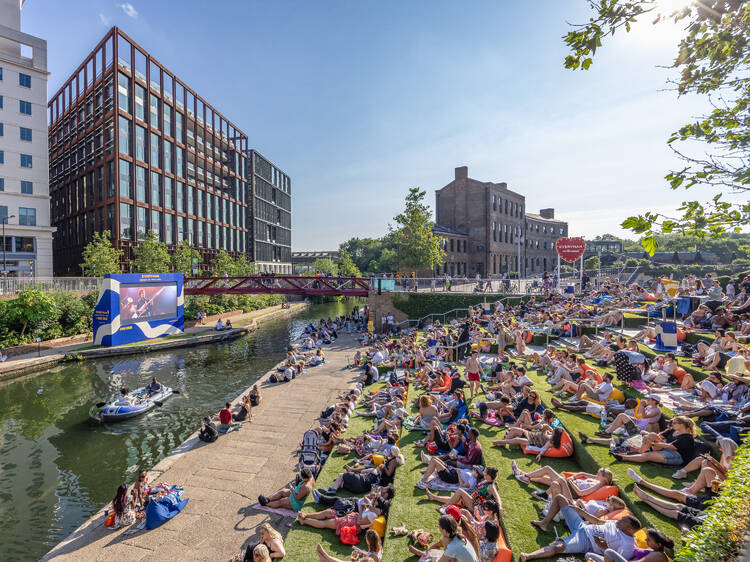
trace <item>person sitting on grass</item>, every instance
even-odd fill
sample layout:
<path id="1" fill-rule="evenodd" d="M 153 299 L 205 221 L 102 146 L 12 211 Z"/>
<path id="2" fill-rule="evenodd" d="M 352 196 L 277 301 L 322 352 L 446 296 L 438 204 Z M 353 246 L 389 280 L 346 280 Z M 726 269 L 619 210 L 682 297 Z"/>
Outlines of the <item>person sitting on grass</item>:
<path id="1" fill-rule="evenodd" d="M 694 486 L 677 490 L 670 489 L 659 486 L 646 480 L 637 473 L 632 468 L 628 468 L 627 473 L 630 478 L 634 480 L 637 486 L 650 490 L 664 497 L 674 500 L 691 508 L 703 511 L 708 507 L 708 503 L 718 495 L 718 491 L 721 484 L 721 479 L 717 478 L 707 482 L 705 477 L 699 478 L 700 482 L 696 482 Z M 697 492 L 703 492 L 699 496 Z M 691 492 L 694 488 L 696 492 Z"/>
<path id="2" fill-rule="evenodd" d="M 526 562 L 533 559 L 552 558 L 561 554 L 582 554 L 590 552 L 597 554 L 603 554 L 609 548 L 629 561 L 632 557 L 635 549 L 635 541 L 634 536 L 641 527 L 640 521 L 631 515 L 627 515 L 617 521 L 605 520 L 600 519 L 573 505 L 565 505 L 560 511 L 571 534 L 567 537 L 558 539 L 552 544 L 530 553 L 520 553 L 519 562 Z"/>
<path id="3" fill-rule="evenodd" d="M 469 428 L 463 441 L 464 454 L 460 454 L 454 449 L 447 455 L 440 456 L 440 460 L 446 465 L 456 467 L 463 469 L 468 469 L 474 466 L 483 464 L 482 459 L 482 446 L 478 439 L 479 435 L 479 431 L 475 428 Z M 423 452 L 421 454 L 423 462 L 430 464 L 431 457 Z"/>
<path id="4" fill-rule="evenodd" d="M 459 523 L 457 519 L 450 515 L 444 515 L 440 517 L 438 524 L 442 537 L 424 550 L 420 550 L 413 545 L 409 545 L 409 551 L 421 559 L 434 550 L 439 548 L 444 550 L 444 554 L 439 560 L 442 562 L 480 562 L 477 554 L 470 542 L 459 529 Z M 460 520 L 460 512 L 458 516 Z"/>
<path id="5" fill-rule="evenodd" d="M 540 462 L 545 453 L 552 449 L 558 449 L 562 446 L 562 441 L 565 431 L 560 425 L 553 429 L 549 428 L 538 431 L 530 431 L 512 427 L 504 439 L 493 441 L 493 445 L 504 447 L 508 445 L 518 445 L 522 447 L 539 447 L 540 449 L 536 457 L 537 462 Z"/>
<path id="6" fill-rule="evenodd" d="M 439 502 L 443 504 L 460 506 L 467 508 L 470 512 L 477 506 L 481 506 L 486 500 L 491 499 L 497 504 L 502 514 L 502 502 L 499 495 L 496 482 L 497 474 L 497 469 L 493 467 L 486 467 L 484 471 L 483 480 L 477 484 L 476 489 L 472 494 L 460 488 L 450 496 L 440 496 L 432 493 L 428 490 L 425 490 L 429 500 Z"/>
<path id="7" fill-rule="evenodd" d="M 574 393 L 577 400 L 580 400 L 587 396 L 599 402 L 605 402 L 612 392 L 613 388 L 612 381 L 613 379 L 612 374 L 607 372 L 602 375 L 602 383 L 596 384 L 590 382 L 582 382 L 579 384 L 571 382 L 567 382 L 561 391 L 558 395 L 562 395 L 562 393 L 567 392 Z"/>
<path id="8" fill-rule="evenodd" d="M 650 507 L 665 517 L 676 520 L 681 527 L 690 529 L 701 524 L 705 519 L 704 509 L 707 507 L 700 501 L 697 505 L 702 507 L 691 507 L 682 503 L 666 501 L 646 492 L 637 484 L 633 488 L 634 495 L 640 499 Z"/>
<path id="9" fill-rule="evenodd" d="M 672 558 L 667 555 L 665 551 L 668 550 L 672 551 L 674 547 L 674 542 L 660 531 L 650 527 L 646 532 L 646 540 L 647 550 L 639 549 L 637 553 L 644 555 L 637 560 L 640 562 L 671 562 Z M 592 562 L 628 562 L 628 559 L 624 557 L 611 548 L 604 551 L 604 555 L 596 554 L 592 552 L 586 554 L 586 560 Z"/>
<path id="10" fill-rule="evenodd" d="M 536 526 L 543 532 L 547 532 L 550 525 L 563 507 L 571 505 L 580 510 L 593 516 L 603 520 L 615 520 L 620 513 L 624 510 L 628 513 L 625 502 L 620 498 L 616 496 L 612 496 L 606 500 L 593 500 L 586 502 L 580 499 L 572 502 L 562 494 L 557 494 L 549 500 L 547 515 L 541 520 L 533 520 L 529 522 Z"/>
<path id="11" fill-rule="evenodd" d="M 259 533 L 261 541 L 269 550 L 270 559 L 279 559 L 285 556 L 284 540 L 281 534 L 268 523 L 262 523 L 259 529 Z"/>
<path id="12" fill-rule="evenodd" d="M 609 437 L 621 428 L 625 429 L 628 433 L 633 434 L 643 431 L 648 431 L 650 424 L 658 424 L 662 414 L 659 406 L 661 400 L 660 396 L 653 394 L 647 395 L 647 400 L 641 400 L 632 416 L 624 412 L 617 415 L 611 424 L 604 429 L 595 434 L 601 437 Z"/>
<path id="13" fill-rule="evenodd" d="M 516 479 L 525 484 L 532 482 L 548 486 L 547 496 L 552 497 L 558 494 L 562 494 L 572 502 L 576 499 L 585 498 L 601 488 L 613 484 L 613 474 L 608 468 L 599 468 L 596 475 L 583 472 L 576 473 L 567 477 L 559 473 L 549 466 L 544 466 L 534 471 L 526 473 L 520 470 L 515 461 L 512 461 L 511 469 Z"/>
<path id="14" fill-rule="evenodd" d="M 278 508 L 289 509 L 298 513 L 302 507 L 307 497 L 314 488 L 315 480 L 309 468 L 303 468 L 300 472 L 300 481 L 293 487 L 285 487 L 268 497 L 261 495 L 258 496 L 258 501 L 261 506 L 267 506 L 271 508 Z"/>
<path id="15" fill-rule="evenodd" d="M 698 478 L 694 484 L 695 486 L 700 481 L 709 482 L 716 478 L 722 480 L 726 479 L 727 473 L 730 468 L 736 452 L 738 445 L 733 439 L 722 437 L 717 440 L 717 444 L 721 452 L 721 456 L 718 461 L 709 454 L 702 454 L 697 456 L 684 467 L 676 471 L 671 478 L 679 479 L 686 478 L 688 473 L 696 470 L 700 470 Z"/>

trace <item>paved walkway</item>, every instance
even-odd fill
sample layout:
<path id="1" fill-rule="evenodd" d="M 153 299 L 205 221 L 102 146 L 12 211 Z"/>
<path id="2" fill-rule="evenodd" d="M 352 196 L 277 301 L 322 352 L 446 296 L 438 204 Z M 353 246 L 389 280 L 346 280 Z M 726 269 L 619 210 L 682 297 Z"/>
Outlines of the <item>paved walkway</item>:
<path id="1" fill-rule="evenodd" d="M 74 352 L 82 348 L 92 346 L 92 340 L 90 339 L 84 342 L 43 350 L 39 353 L 33 352 L 10 357 L 4 362 L 0 363 L 0 381 L 12 379 L 34 369 L 46 367 L 57 363 L 63 359 L 66 354 Z M 232 323 L 235 328 L 247 326 L 256 320 L 275 312 L 282 310 L 279 306 L 274 306 L 230 317 Z M 198 335 L 212 333 L 214 325 L 206 325 L 186 328 L 184 333 Z M 304 303 L 293 303 L 287 312 L 294 314 L 308 305 Z M 144 342 L 145 346 L 149 342 Z"/>
<path id="2" fill-rule="evenodd" d="M 222 436 L 213 444 L 204 444 L 197 440 L 196 433 L 154 468 L 149 475 L 150 481 L 182 485 L 190 501 L 183 512 L 157 529 L 123 537 L 122 531 L 111 531 L 104 527 L 103 509 L 48 553 L 42 560 L 96 561 L 181 560 L 228 560 L 244 546 L 258 540 L 256 530 L 260 523 L 270 520 L 274 526 L 279 526 L 280 516 L 250 509 L 260 493 L 271 493 L 293 479 L 296 460 L 294 453 L 305 430 L 309 429 L 320 413 L 340 392 L 351 387 L 360 372 L 345 368 L 358 345 L 353 336 L 342 334 L 335 344 L 324 351 L 330 362 L 308 371 L 290 383 L 262 386 L 263 404 L 253 411 L 254 421 L 244 424 L 241 430 Z"/>

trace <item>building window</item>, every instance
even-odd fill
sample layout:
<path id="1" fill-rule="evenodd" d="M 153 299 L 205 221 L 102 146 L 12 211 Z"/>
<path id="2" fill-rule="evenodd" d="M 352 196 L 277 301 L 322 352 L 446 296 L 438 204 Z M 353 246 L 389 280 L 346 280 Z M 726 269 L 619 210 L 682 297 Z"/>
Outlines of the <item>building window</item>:
<path id="1" fill-rule="evenodd" d="M 19 74 L 19 85 L 22 87 L 31 88 L 31 76 L 26 74 L 20 73 Z"/>
<path id="2" fill-rule="evenodd" d="M 177 146 L 175 148 L 175 160 L 176 164 L 174 173 L 180 177 L 185 177 L 184 168 L 184 149 Z"/>
<path id="3" fill-rule="evenodd" d="M 114 165 L 114 161 L 111 161 L 106 164 L 107 170 L 107 197 L 111 198 L 115 196 L 115 188 Z M 110 225 L 112 224 L 110 221 Z"/>
<path id="4" fill-rule="evenodd" d="M 3 222 L 7 220 L 8 216 L 8 207 L 4 205 L 0 205 L 0 222 Z"/>
<path id="5" fill-rule="evenodd" d="M 146 121 L 145 114 L 145 89 L 136 83 L 135 88 L 135 117 L 142 121 Z"/>
<path id="6" fill-rule="evenodd" d="M 14 237 L 15 241 L 15 252 L 33 253 L 35 252 L 34 243 L 34 237 L 19 237 Z M 6 246 L 10 243 L 6 240 Z"/>
<path id="7" fill-rule="evenodd" d="M 120 206 L 120 238 L 128 240 L 132 239 L 132 205 L 121 203 Z"/>
<path id="8" fill-rule="evenodd" d="M 160 100 L 151 93 L 149 97 L 150 109 L 150 123 L 152 127 L 159 129 L 160 127 L 160 119 L 159 104 Z"/>
<path id="9" fill-rule="evenodd" d="M 174 215 L 165 212 L 164 219 L 164 242 L 167 244 L 173 244 L 173 219 Z"/>
<path id="10" fill-rule="evenodd" d="M 151 230 L 154 231 L 158 240 L 161 240 L 161 212 L 153 210 L 151 216 Z"/>
<path id="11" fill-rule="evenodd" d="M 172 163 L 172 156 L 173 144 L 165 139 L 163 149 L 164 147 L 164 160 L 163 169 L 171 174 L 173 172 Z"/>
<path id="12" fill-rule="evenodd" d="M 136 165 L 136 175 L 135 179 L 136 187 L 136 197 L 139 202 L 145 203 L 148 201 L 147 197 L 146 180 L 147 172 L 145 168 Z"/>
<path id="13" fill-rule="evenodd" d="M 20 166 L 26 168 L 32 168 L 33 165 L 32 160 L 32 155 L 22 154 L 20 156 Z"/>
<path id="14" fill-rule="evenodd" d="M 0 164 L 4 164 L 4 151 L 0 151 Z"/>
<path id="15" fill-rule="evenodd" d="M 3 97 L 4 96 L 0 95 L 0 109 L 4 108 L 3 107 Z"/>
<path id="16" fill-rule="evenodd" d="M 36 226 L 36 209 L 30 208 L 19 207 L 19 224 L 22 225 L 32 226 Z"/>
<path id="17" fill-rule="evenodd" d="M 4 190 L 4 178 L 0 178 L 0 192 L 3 192 Z M 5 207 L 6 209 L 7 211 L 7 207 Z M 7 212 L 6 215 L 4 216 L 7 216 Z"/>
<path id="18" fill-rule="evenodd" d="M 154 206 L 161 206 L 161 176 L 155 172 L 151 172 L 151 204 Z"/>
<path id="19" fill-rule="evenodd" d="M 135 158 L 140 161 L 147 162 L 146 147 L 146 129 L 137 124 L 135 127 Z"/>
<path id="20" fill-rule="evenodd" d="M 20 140 L 25 141 L 32 141 L 32 129 L 28 128 L 21 127 L 20 130 Z"/>
<path id="21" fill-rule="evenodd" d="M 180 182 L 176 182 L 176 208 L 177 212 L 184 212 L 184 187 L 185 189 L 184 183 Z"/>
<path id="22" fill-rule="evenodd" d="M 172 210 L 174 209 L 173 204 L 174 197 L 173 196 L 173 183 L 171 178 L 165 176 L 164 181 L 164 203 L 163 207 L 166 209 Z"/>
<path id="23" fill-rule="evenodd" d="M 160 155 L 160 137 L 154 133 L 150 133 L 150 151 L 151 163 L 153 167 L 161 168 Z"/>
<path id="24" fill-rule="evenodd" d="M 147 209 L 143 207 L 137 207 L 137 236 L 140 241 L 145 238 L 147 231 Z"/>
<path id="25" fill-rule="evenodd" d="M 131 113 L 130 106 L 130 81 L 129 77 L 121 72 L 118 72 L 118 107 L 128 113 Z"/>
<path id="26" fill-rule="evenodd" d="M 175 133 L 174 138 L 179 142 L 183 142 L 183 115 L 179 112 L 175 112 Z"/>
<path id="27" fill-rule="evenodd" d="M 30 181 L 23 181 L 22 179 L 21 184 L 21 193 L 24 194 L 33 194 L 33 183 Z"/>
<path id="28" fill-rule="evenodd" d="M 4 134 L 4 124 L 2 123 L 0 123 L 0 136 L 3 136 Z"/>
<path id="29" fill-rule="evenodd" d="M 131 163 L 121 159 L 119 161 L 119 188 L 120 196 L 126 198 L 133 199 L 133 192 L 131 170 Z M 122 227 L 122 220 L 121 225 Z"/>
<path id="30" fill-rule="evenodd" d="M 119 116 L 119 153 L 130 156 L 132 155 L 131 148 L 131 121 L 125 117 Z"/>
<path id="31" fill-rule="evenodd" d="M 30 102 L 19 100 L 19 112 L 22 114 L 27 115 L 31 115 L 32 113 L 32 106 Z"/>
<path id="32" fill-rule="evenodd" d="M 163 132 L 169 136 L 172 136 L 171 126 L 172 118 L 172 107 L 165 103 L 163 106 Z"/>

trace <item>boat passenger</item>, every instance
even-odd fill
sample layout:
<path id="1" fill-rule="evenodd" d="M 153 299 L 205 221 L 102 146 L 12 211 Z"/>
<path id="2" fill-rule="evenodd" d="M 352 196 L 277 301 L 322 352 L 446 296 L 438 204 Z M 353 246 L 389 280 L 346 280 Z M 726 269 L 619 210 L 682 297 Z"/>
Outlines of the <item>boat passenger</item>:
<path id="1" fill-rule="evenodd" d="M 162 391 L 163 387 L 157 380 L 156 377 L 153 377 L 151 382 L 146 388 L 148 396 L 152 396 Z"/>

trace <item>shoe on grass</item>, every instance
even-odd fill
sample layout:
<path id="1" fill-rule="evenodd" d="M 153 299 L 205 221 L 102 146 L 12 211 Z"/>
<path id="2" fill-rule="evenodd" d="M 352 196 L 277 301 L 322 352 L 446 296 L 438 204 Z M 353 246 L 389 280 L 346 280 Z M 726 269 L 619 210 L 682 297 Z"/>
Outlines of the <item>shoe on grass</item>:
<path id="1" fill-rule="evenodd" d="M 626 474 L 631 478 L 638 484 L 642 484 L 643 478 L 638 474 L 637 474 L 635 470 L 631 468 L 626 469 Z"/>
<path id="2" fill-rule="evenodd" d="M 319 502 L 320 498 L 320 494 L 317 490 L 313 489 L 312 492 L 313 498 L 315 503 L 321 503 Z"/>
<path id="3" fill-rule="evenodd" d="M 677 479 L 683 479 L 687 477 L 687 472 L 683 469 L 678 469 L 674 474 L 673 472 L 672 478 Z"/>
<path id="4" fill-rule="evenodd" d="M 429 464 L 431 459 L 432 458 L 423 451 L 421 451 L 420 454 L 421 459 L 425 464 Z"/>
<path id="5" fill-rule="evenodd" d="M 579 432 L 578 434 L 579 438 L 583 444 L 589 443 L 588 442 L 590 437 L 582 432 Z"/>

